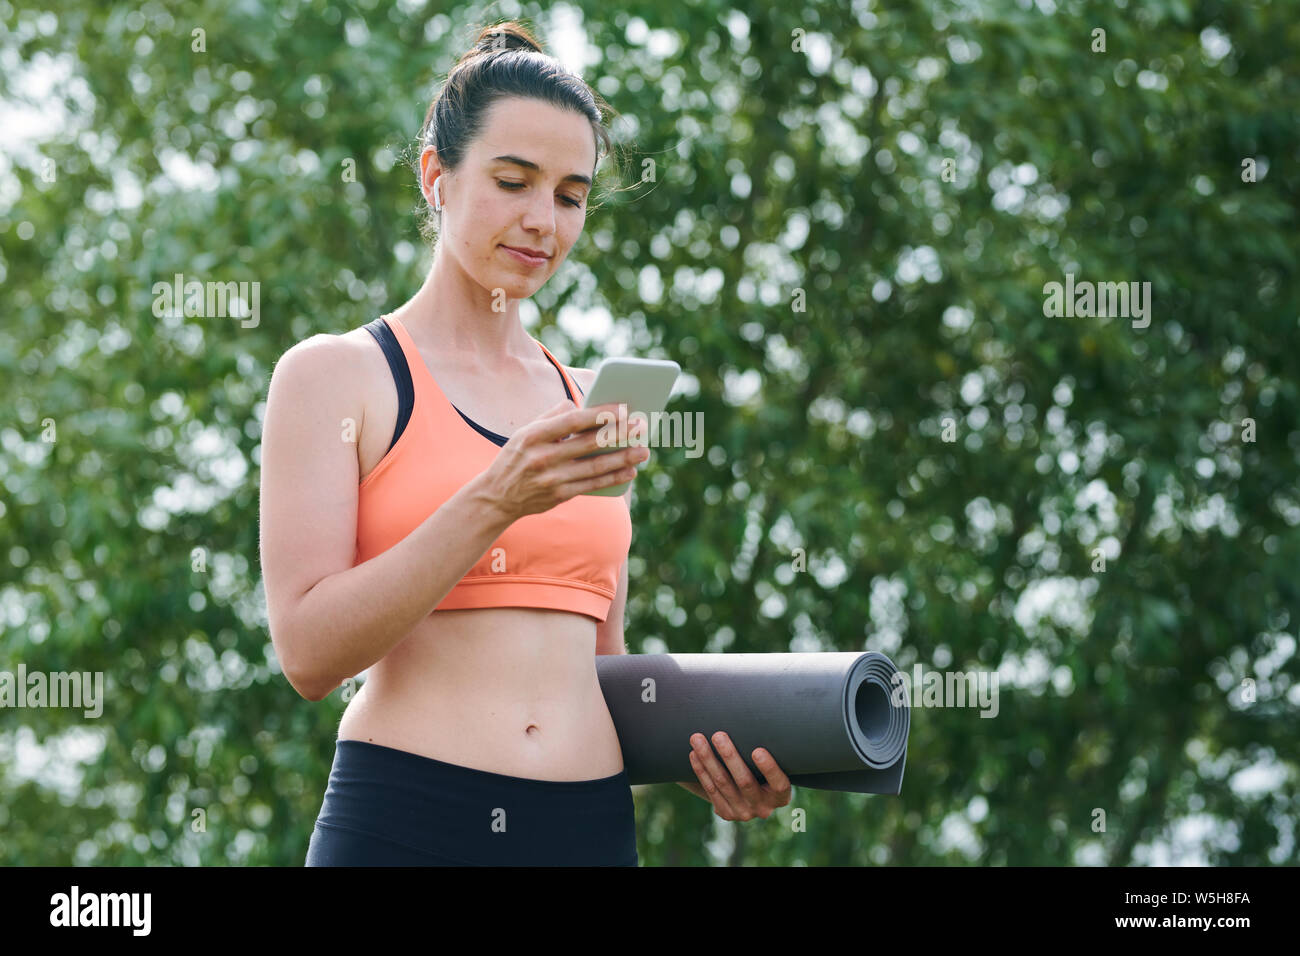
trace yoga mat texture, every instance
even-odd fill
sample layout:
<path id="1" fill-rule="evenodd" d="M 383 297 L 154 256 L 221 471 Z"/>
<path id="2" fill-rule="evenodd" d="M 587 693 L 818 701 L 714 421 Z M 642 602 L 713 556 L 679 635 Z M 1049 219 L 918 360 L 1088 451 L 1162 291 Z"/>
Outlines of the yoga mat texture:
<path id="1" fill-rule="evenodd" d="M 884 794 L 900 794 L 911 715 L 903 694 L 900 705 L 893 704 L 897 667 L 885 656 L 875 652 L 821 652 L 817 653 L 754 653 L 602 655 L 595 657 L 599 681 L 619 738 L 630 785 L 698 780 L 688 758 L 691 734 L 726 731 L 759 783 L 766 781 L 750 756 L 757 746 L 768 750 L 794 785 L 826 790 Z"/>

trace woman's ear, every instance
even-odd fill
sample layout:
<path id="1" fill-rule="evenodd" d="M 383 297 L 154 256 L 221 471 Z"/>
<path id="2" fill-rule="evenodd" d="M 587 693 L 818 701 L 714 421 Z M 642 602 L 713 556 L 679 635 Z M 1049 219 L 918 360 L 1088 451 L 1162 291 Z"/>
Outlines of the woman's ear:
<path id="1" fill-rule="evenodd" d="M 437 156 L 436 150 L 431 146 L 427 146 L 422 151 L 420 156 L 421 182 L 421 191 L 431 206 L 435 205 L 435 195 L 433 191 L 433 184 L 438 181 L 442 174 L 442 169 Z M 440 186 L 438 191 L 440 195 L 443 191 Z"/>

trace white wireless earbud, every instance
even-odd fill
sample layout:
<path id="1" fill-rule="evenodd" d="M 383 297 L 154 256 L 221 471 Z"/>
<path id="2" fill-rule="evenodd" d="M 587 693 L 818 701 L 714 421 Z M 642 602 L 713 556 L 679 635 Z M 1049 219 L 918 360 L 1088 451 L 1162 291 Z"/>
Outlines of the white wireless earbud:
<path id="1" fill-rule="evenodd" d="M 435 182 L 433 187 L 434 199 L 434 207 L 436 211 L 441 211 L 442 205 L 442 201 L 440 193 L 440 176 Z"/>

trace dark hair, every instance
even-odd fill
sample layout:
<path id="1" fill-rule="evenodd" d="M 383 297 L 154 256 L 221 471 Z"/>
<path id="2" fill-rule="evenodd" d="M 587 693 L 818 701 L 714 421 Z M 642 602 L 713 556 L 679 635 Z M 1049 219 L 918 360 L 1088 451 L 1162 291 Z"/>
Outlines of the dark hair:
<path id="1" fill-rule="evenodd" d="M 544 51 L 534 35 L 515 20 L 481 28 L 473 45 L 455 64 L 428 108 L 412 162 L 419 182 L 419 155 L 427 145 L 435 147 L 442 167 L 450 172 L 459 166 L 470 143 L 480 133 L 489 107 L 499 99 L 515 96 L 534 98 L 583 115 L 590 121 L 597 148 L 596 161 L 599 165 L 602 145 L 607 155 L 614 146 L 605 121 L 615 115 L 606 102 L 581 79 Z M 419 218 L 421 234 L 430 241 L 434 236 L 434 213 L 421 194 Z"/>

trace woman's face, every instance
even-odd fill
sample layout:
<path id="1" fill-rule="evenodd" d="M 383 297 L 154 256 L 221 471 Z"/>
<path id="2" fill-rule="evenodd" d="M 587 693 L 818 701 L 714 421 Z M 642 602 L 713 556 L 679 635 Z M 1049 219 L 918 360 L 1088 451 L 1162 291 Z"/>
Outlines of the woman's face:
<path id="1" fill-rule="evenodd" d="M 434 181 L 440 179 L 439 190 L 443 204 L 439 244 L 478 285 L 491 292 L 500 288 L 508 298 L 521 299 L 533 295 L 558 268 L 584 229 L 588 191 L 597 153 L 591 126 L 586 117 L 533 98 L 508 97 L 495 102 L 488 111 L 482 131 L 467 149 L 460 166 L 453 172 L 443 172 L 431 145 L 421 153 L 422 188 L 432 207 Z M 538 251 L 547 257 L 536 265 L 512 254 L 506 247 Z"/>

